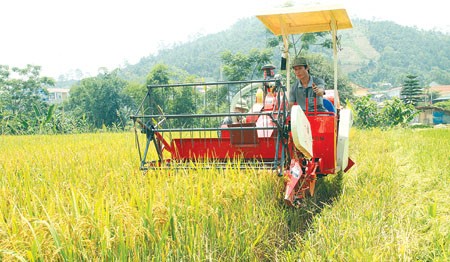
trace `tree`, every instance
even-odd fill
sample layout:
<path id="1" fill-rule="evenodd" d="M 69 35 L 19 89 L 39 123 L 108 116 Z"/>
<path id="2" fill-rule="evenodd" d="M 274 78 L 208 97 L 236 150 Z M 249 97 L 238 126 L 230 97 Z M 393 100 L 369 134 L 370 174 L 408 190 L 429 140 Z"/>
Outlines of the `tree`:
<path id="1" fill-rule="evenodd" d="M 68 109 L 80 117 L 85 117 L 97 128 L 104 126 L 110 126 L 113 124 L 122 124 L 123 120 L 118 116 L 120 111 L 126 104 L 125 102 L 127 98 L 122 92 L 128 82 L 119 78 L 116 71 L 110 72 L 112 73 L 105 72 L 95 77 L 88 78 L 81 80 L 79 84 L 71 88 L 71 93 L 68 104 Z"/>
<path id="2" fill-rule="evenodd" d="M 191 114 L 195 113 L 197 108 L 197 104 L 195 103 L 196 99 L 196 93 L 195 86 L 187 86 L 181 87 L 175 89 L 173 100 L 171 104 L 171 109 L 170 111 L 176 114 Z M 196 119 L 188 118 L 184 119 L 174 119 L 176 120 L 172 123 L 178 127 L 182 126 L 184 127 L 191 126 L 195 123 L 197 123 Z"/>
<path id="3" fill-rule="evenodd" d="M 437 107 L 439 107 L 445 110 L 446 110 L 450 111 L 450 100 L 446 100 L 448 101 L 437 102 L 439 103 L 433 104 Z"/>
<path id="4" fill-rule="evenodd" d="M 397 98 L 393 98 L 392 100 L 388 100 L 384 102 L 384 106 L 381 112 L 381 124 L 386 127 L 401 126 L 405 126 L 409 124 L 417 114 L 418 112 L 412 104 L 404 104 L 401 100 Z"/>
<path id="5" fill-rule="evenodd" d="M 53 111 L 45 101 L 46 97 L 48 93 L 46 88 L 54 85 L 54 80 L 48 77 L 40 77 L 40 66 L 28 65 L 24 68 L 12 67 L 0 65 L 0 120 L 2 128 L 2 133 L 20 134 L 27 133 L 34 133 L 39 131 L 43 125 L 42 119 L 51 119 Z"/>
<path id="6" fill-rule="evenodd" d="M 404 81 L 403 87 L 401 91 L 401 96 L 403 101 L 407 104 L 417 105 L 423 93 L 423 88 L 419 86 L 419 81 L 415 75 L 407 75 L 405 80 Z"/>
<path id="7" fill-rule="evenodd" d="M 377 127 L 388 128 L 396 126 L 405 126 L 410 123 L 417 114 L 417 111 L 412 104 L 406 104 L 397 98 L 385 101 L 383 107 L 379 109 L 375 101 L 371 100 L 369 96 L 364 96 L 353 101 L 353 111 L 355 114 L 355 126 L 362 128 L 370 128 Z"/>
<path id="8" fill-rule="evenodd" d="M 238 52 L 232 55 L 231 51 L 226 51 L 222 53 L 221 58 L 223 65 L 223 71 L 227 79 L 231 81 L 237 81 L 255 78 L 261 78 L 259 73 L 261 67 L 271 61 L 272 51 L 268 49 L 259 50 L 257 49 L 252 49 L 248 55 Z"/>
<path id="9" fill-rule="evenodd" d="M 261 67 L 271 61 L 272 51 L 268 49 L 252 49 L 247 55 L 240 52 L 233 54 L 229 51 L 223 52 L 221 56 L 223 67 L 222 65 L 223 71 L 227 79 L 231 81 L 239 81 L 253 79 L 257 78 L 262 79 Z M 229 110 L 230 102 L 231 97 L 238 92 L 238 86 L 218 86 L 210 89 L 206 92 L 208 105 L 206 109 L 213 112 L 224 112 Z M 210 124 L 214 126 L 218 124 L 213 121 Z"/>
<path id="10" fill-rule="evenodd" d="M 310 71 L 312 75 L 322 78 L 325 82 L 325 89 L 334 89 L 334 70 L 333 66 L 331 62 L 326 60 L 323 55 L 317 54 L 308 54 L 304 56 L 306 56 L 309 62 L 310 66 Z M 340 103 L 344 105 L 350 100 L 354 99 L 353 90 L 347 77 L 338 74 L 337 87 L 339 94 Z"/>
<path id="11" fill-rule="evenodd" d="M 146 85 L 162 85 L 169 84 L 170 75 L 168 66 L 164 64 L 156 64 L 151 70 L 148 74 L 146 81 Z M 150 88 L 148 90 L 150 97 L 150 103 L 149 105 L 151 110 L 150 112 L 155 114 L 159 112 L 156 109 L 156 105 L 160 106 L 164 110 L 169 110 L 166 107 L 166 101 L 168 96 L 169 90 L 165 88 Z"/>
<path id="12" fill-rule="evenodd" d="M 188 114 L 197 112 L 197 108 L 198 94 L 194 86 L 178 86 L 176 87 L 156 87 L 148 89 L 150 100 L 144 107 L 149 107 L 149 112 L 152 114 Z M 164 64 L 157 64 L 152 68 L 147 77 L 146 85 L 169 85 L 173 78 L 182 83 L 190 83 L 195 82 L 195 76 L 190 75 L 185 71 L 178 68 L 170 68 Z M 189 126 L 195 124 L 197 119 L 188 118 L 183 119 L 174 119 L 170 120 L 170 126 Z"/>
<path id="13" fill-rule="evenodd" d="M 380 117 L 378 113 L 377 105 L 375 101 L 371 100 L 369 96 L 365 96 L 357 99 L 353 101 L 353 110 L 355 114 L 355 126 L 362 128 L 371 128 L 379 126 L 380 122 Z"/>
<path id="14" fill-rule="evenodd" d="M 137 82 L 129 82 L 125 88 L 124 87 L 123 93 L 125 96 L 130 98 L 131 99 L 127 103 L 131 108 L 136 109 L 140 104 L 142 100 L 145 96 L 147 92 L 147 89 L 145 85 L 141 83 Z"/>

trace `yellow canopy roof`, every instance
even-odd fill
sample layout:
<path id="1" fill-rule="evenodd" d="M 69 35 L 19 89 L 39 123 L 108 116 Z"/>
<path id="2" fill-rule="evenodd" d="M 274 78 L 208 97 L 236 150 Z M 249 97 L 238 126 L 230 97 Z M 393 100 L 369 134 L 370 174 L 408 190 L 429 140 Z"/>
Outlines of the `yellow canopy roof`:
<path id="1" fill-rule="evenodd" d="M 336 30 L 352 28 L 352 24 L 350 19 L 347 14 L 346 10 L 340 5 L 321 5 L 319 6 L 302 6 L 274 9 L 257 15 L 257 18 L 275 35 L 282 35 L 307 33 L 316 32 L 331 31 L 332 29 L 331 24 L 333 20 L 336 21 Z"/>

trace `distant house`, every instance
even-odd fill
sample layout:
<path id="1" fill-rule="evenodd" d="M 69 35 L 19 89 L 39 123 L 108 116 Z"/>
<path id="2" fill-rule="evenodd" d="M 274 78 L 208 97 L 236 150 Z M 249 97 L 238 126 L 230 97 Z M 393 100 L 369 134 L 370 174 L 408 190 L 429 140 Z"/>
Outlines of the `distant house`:
<path id="1" fill-rule="evenodd" d="M 48 92 L 48 96 L 47 99 L 50 104 L 57 104 L 61 103 L 69 97 L 69 93 L 70 89 L 62 88 L 47 88 Z"/>
<path id="2" fill-rule="evenodd" d="M 415 108 L 420 111 L 420 112 L 415 122 L 423 124 L 432 125 L 432 124 L 436 125 L 439 124 L 450 124 L 450 111 L 434 106 L 420 106 Z"/>
<path id="3" fill-rule="evenodd" d="M 450 95 L 446 96 L 442 96 L 432 100 L 433 105 L 434 104 L 440 102 L 442 102 L 450 100 Z"/>
<path id="4" fill-rule="evenodd" d="M 396 87 L 388 90 L 376 91 L 369 92 L 369 93 L 371 96 L 372 100 L 373 100 L 379 103 L 383 102 L 383 101 L 391 99 L 395 97 L 398 98 L 400 98 L 400 94 L 402 89 L 402 87 Z"/>
<path id="5" fill-rule="evenodd" d="M 432 92 L 438 92 L 440 96 L 437 98 L 433 98 L 432 101 L 433 104 L 439 102 L 446 101 L 450 100 L 450 85 L 441 85 L 439 86 L 433 86 L 429 88 L 429 91 Z"/>
<path id="6" fill-rule="evenodd" d="M 396 88 L 392 88 L 388 90 L 387 89 L 385 94 L 389 97 L 392 98 L 397 97 L 395 98 L 400 98 L 401 92 L 403 87 L 394 87 Z"/>
<path id="7" fill-rule="evenodd" d="M 430 91 L 433 91 L 438 92 L 443 95 L 450 95 L 450 85 L 437 85 L 439 86 L 434 86 L 430 87 Z"/>

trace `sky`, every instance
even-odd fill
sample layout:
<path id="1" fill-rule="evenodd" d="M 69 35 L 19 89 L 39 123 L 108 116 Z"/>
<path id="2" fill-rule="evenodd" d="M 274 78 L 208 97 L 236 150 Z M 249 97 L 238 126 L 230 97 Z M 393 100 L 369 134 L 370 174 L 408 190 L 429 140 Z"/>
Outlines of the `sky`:
<path id="1" fill-rule="evenodd" d="M 41 65 L 41 75 L 57 78 L 61 75 L 79 68 L 85 75 L 96 75 L 99 68 L 104 67 L 110 70 L 129 64 L 135 64 L 143 57 L 156 53 L 158 49 L 167 47 L 174 43 L 181 43 L 200 36 L 225 30 L 242 18 L 255 16 L 260 11 L 282 6 L 287 0 L 228 0 L 222 1 L 204 0 L 40 0 L 6 0 L 0 2 L 0 65 L 24 67 L 28 64 Z M 351 18 L 362 18 L 370 20 L 389 20 L 405 26 L 415 26 L 420 29 L 445 31 L 450 34 L 450 20 L 443 0 L 429 0 L 425 1 L 415 0 L 379 0 L 375 1 L 351 0 L 341 0 Z M 290 0 L 296 5 L 316 3 L 336 3 L 337 1 Z"/>

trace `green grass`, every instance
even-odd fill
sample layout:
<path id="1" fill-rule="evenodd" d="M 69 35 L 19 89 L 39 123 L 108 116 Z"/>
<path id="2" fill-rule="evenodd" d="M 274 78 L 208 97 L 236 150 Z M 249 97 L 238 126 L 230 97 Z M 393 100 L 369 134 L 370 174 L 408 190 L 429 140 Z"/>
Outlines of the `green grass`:
<path id="1" fill-rule="evenodd" d="M 300 210 L 285 207 L 281 201 L 283 181 L 271 172 L 231 169 L 223 171 L 195 169 L 187 171 L 153 171 L 143 174 L 138 170 L 138 157 L 132 134 L 95 134 L 52 136 L 0 136 L 0 261 L 92 260 L 96 261 L 125 260 L 188 261 L 210 260 L 219 261 L 242 260 L 246 261 L 277 260 L 388 261 L 403 260 L 448 261 L 450 254 L 450 160 L 448 152 L 450 148 L 450 129 L 418 129 L 410 130 L 397 129 L 388 131 L 374 130 L 370 131 L 352 130 L 350 154 L 357 164 L 348 174 L 331 176 L 319 181 L 316 196 L 308 202 L 308 207 Z"/>

